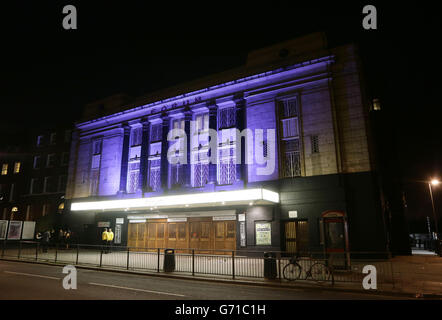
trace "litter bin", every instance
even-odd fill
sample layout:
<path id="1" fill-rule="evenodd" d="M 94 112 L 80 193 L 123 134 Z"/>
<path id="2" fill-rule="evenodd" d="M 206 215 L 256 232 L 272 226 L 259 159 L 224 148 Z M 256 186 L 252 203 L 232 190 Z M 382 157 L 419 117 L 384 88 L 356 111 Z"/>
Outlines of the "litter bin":
<path id="1" fill-rule="evenodd" d="M 174 249 L 166 249 L 164 255 L 164 262 L 163 267 L 165 272 L 173 272 L 175 269 L 175 258 Z"/>
<path id="2" fill-rule="evenodd" d="M 264 255 L 264 277 L 267 279 L 275 279 L 277 276 L 276 260 L 276 256 L 275 253 L 271 252 L 265 252 Z"/>

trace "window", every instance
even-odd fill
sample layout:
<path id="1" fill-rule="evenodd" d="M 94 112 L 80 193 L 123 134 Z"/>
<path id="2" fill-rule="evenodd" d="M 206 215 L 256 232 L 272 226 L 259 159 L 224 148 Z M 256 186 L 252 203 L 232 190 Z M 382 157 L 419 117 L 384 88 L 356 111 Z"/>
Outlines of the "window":
<path id="1" fill-rule="evenodd" d="M 37 146 L 42 146 L 43 144 L 43 135 L 39 135 L 37 138 Z"/>
<path id="2" fill-rule="evenodd" d="M 208 130 L 209 126 L 209 114 L 207 113 L 203 114 L 201 114 L 196 116 L 195 119 L 195 132 L 205 131 Z M 216 129 L 215 127 L 214 129 Z"/>
<path id="3" fill-rule="evenodd" d="M 149 171 L 150 177 L 149 182 L 151 187 L 153 191 L 157 191 L 160 190 L 161 186 L 160 171 L 160 159 L 156 159 L 152 160 L 149 160 Z"/>
<path id="4" fill-rule="evenodd" d="M 40 168 L 40 164 L 41 158 L 40 156 L 34 156 L 33 167 L 34 169 L 38 169 Z"/>
<path id="5" fill-rule="evenodd" d="M 219 162 L 218 169 L 219 175 L 218 180 L 221 185 L 231 184 L 235 182 L 236 178 L 236 161 L 235 148 L 230 147 L 226 150 L 220 149 Z"/>
<path id="6" fill-rule="evenodd" d="M 69 159 L 69 153 L 67 152 L 63 152 L 62 154 L 61 161 L 61 165 L 63 166 L 68 165 Z"/>
<path id="7" fill-rule="evenodd" d="M 49 154 L 47 158 L 46 168 L 47 167 L 53 167 L 55 164 L 55 156 L 57 155 L 53 154 Z"/>
<path id="8" fill-rule="evenodd" d="M 319 140 L 317 135 L 312 135 L 311 138 L 311 152 L 314 153 L 319 153 Z"/>
<path id="9" fill-rule="evenodd" d="M 94 156 L 96 154 L 101 154 L 102 150 L 102 140 L 97 140 L 93 141 L 93 152 Z"/>
<path id="10" fill-rule="evenodd" d="M 35 191 L 35 183 L 36 179 L 32 178 L 31 180 L 30 187 L 30 192 L 28 193 L 33 194 Z"/>
<path id="11" fill-rule="evenodd" d="M 18 173 L 20 172 L 20 168 L 21 164 L 20 162 L 15 162 L 14 167 L 14 173 Z"/>
<path id="12" fill-rule="evenodd" d="M 44 179 L 43 190 L 44 194 L 46 192 L 48 192 L 49 177 L 45 177 Z"/>
<path id="13" fill-rule="evenodd" d="M 219 114 L 219 129 L 228 128 L 235 126 L 236 122 L 236 115 L 235 117 L 236 112 L 236 108 L 234 107 L 230 107 L 226 108 L 220 109 Z"/>
<path id="14" fill-rule="evenodd" d="M 65 130 L 64 137 L 64 142 L 66 143 L 70 142 L 71 138 L 71 130 Z"/>
<path id="15" fill-rule="evenodd" d="M 281 122 L 280 129 L 281 137 L 282 153 L 281 157 L 282 161 L 282 177 L 292 177 L 301 176 L 301 165 L 300 142 L 299 113 L 298 101 L 296 97 L 285 100 L 278 101 L 278 105 Z"/>
<path id="16" fill-rule="evenodd" d="M 140 163 L 139 161 L 137 162 L 129 163 L 128 177 L 127 184 L 127 192 L 130 193 L 135 193 L 137 190 L 139 182 L 140 170 Z"/>
<path id="17" fill-rule="evenodd" d="M 263 146 L 263 157 L 266 158 L 267 158 L 268 154 L 268 144 L 267 140 L 265 140 L 262 142 Z"/>
<path id="18" fill-rule="evenodd" d="M 2 170 L 1 174 L 3 175 L 7 175 L 8 171 L 8 165 L 7 163 L 2 165 Z"/>
<path id="19" fill-rule="evenodd" d="M 132 129 L 130 141 L 131 141 L 130 145 L 133 146 L 137 146 L 142 144 L 142 129 L 141 127 L 137 127 Z"/>
<path id="20" fill-rule="evenodd" d="M 206 185 L 208 181 L 209 175 L 209 165 L 208 160 L 202 158 L 202 156 L 201 152 L 195 152 L 193 156 L 194 156 L 193 175 L 193 186 L 196 187 L 202 187 Z"/>
<path id="21" fill-rule="evenodd" d="M 50 144 L 52 145 L 56 144 L 56 133 L 51 133 L 50 136 Z"/>
<path id="22" fill-rule="evenodd" d="M 151 127 L 150 141 L 152 142 L 161 141 L 162 139 L 161 134 L 162 136 L 162 123 L 156 123 L 158 124 L 153 124 Z"/>
<path id="23" fill-rule="evenodd" d="M 67 176 L 65 175 L 61 175 L 59 176 L 58 185 L 58 191 L 60 192 L 64 192 L 66 188 L 67 180 Z"/>
<path id="24" fill-rule="evenodd" d="M 49 204 L 43 204 L 42 211 L 42 216 L 46 216 L 49 211 Z"/>
<path id="25" fill-rule="evenodd" d="M 11 184 L 11 186 L 9 198 L 9 202 L 11 202 L 15 200 L 14 195 L 15 184 L 13 184 L 15 183 Z"/>

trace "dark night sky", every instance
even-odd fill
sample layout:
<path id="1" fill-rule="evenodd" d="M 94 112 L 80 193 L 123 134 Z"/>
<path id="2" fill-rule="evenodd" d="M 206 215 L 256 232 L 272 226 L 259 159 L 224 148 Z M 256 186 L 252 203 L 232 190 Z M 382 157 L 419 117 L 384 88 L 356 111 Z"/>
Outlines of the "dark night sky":
<path id="1" fill-rule="evenodd" d="M 252 2 L 247 5 L 230 7 L 225 2 L 205 2 L 204 6 L 179 5 L 167 1 L 163 7 L 150 5 L 150 1 L 116 1 L 111 3 L 94 1 L 39 2 L 29 1 L 1 7 L 1 40 L 2 61 L 0 90 L 1 94 L 1 143 L 20 138 L 28 128 L 49 126 L 55 122 L 70 123 L 78 117 L 84 104 L 120 92 L 135 96 L 244 64 L 247 51 L 316 31 L 325 31 L 331 46 L 351 42 L 359 44 L 369 86 L 369 95 L 380 98 L 384 109 L 389 115 L 396 148 L 398 149 L 402 175 L 409 180 L 426 179 L 431 176 L 441 176 L 442 163 L 440 95 L 441 87 L 440 75 L 441 65 L 438 43 L 442 37 L 441 19 L 437 8 L 421 2 L 409 3 L 381 3 L 370 1 L 356 1 L 325 3 L 308 2 L 309 6 L 300 6 L 294 1 L 277 4 L 273 2 Z M 426 215 L 431 208 L 425 184 L 409 183 L 410 209 L 414 214 Z M 62 6 L 73 3 L 78 9 L 78 30 L 64 31 L 61 26 Z M 367 31 L 362 28 L 362 7 L 366 4 L 375 4 L 378 11 L 378 30 Z M 437 205 L 442 208 L 442 198 L 438 192 Z"/>

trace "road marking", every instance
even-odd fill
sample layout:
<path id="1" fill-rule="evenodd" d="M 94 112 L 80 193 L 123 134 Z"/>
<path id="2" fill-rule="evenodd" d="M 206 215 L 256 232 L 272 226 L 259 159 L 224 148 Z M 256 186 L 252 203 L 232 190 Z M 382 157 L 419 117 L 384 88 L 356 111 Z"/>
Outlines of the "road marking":
<path id="1" fill-rule="evenodd" d="M 5 273 L 19 275 L 29 276 L 36 277 L 44 278 L 48 279 L 59 280 L 62 278 L 59 278 L 48 276 L 34 274 L 24 273 L 8 271 L 4 271 Z"/>
<path id="2" fill-rule="evenodd" d="M 162 292 L 158 291 L 154 291 L 142 289 L 133 288 L 125 287 L 118 286 L 105 284 L 95 283 L 90 283 L 88 284 L 93 285 L 107 287 L 121 289 L 136 291 L 144 292 L 149 293 L 159 294 L 166 295 L 170 295 L 174 296 L 185 297 L 185 295 L 172 293 Z"/>

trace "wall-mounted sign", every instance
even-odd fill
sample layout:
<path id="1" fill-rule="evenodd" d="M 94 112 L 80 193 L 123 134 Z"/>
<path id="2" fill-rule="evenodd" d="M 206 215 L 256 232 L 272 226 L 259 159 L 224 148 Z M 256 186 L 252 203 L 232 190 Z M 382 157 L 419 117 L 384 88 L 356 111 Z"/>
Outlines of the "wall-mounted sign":
<path id="1" fill-rule="evenodd" d="M 102 228 L 110 227 L 110 222 L 108 221 L 100 221 L 97 223 L 97 227 Z"/>
<path id="2" fill-rule="evenodd" d="M 238 217 L 238 221 L 241 221 L 239 222 L 244 221 L 245 221 L 245 214 L 239 214 Z"/>
<path id="3" fill-rule="evenodd" d="M 242 221 L 240 223 L 240 246 L 242 247 L 246 247 L 246 232 L 245 223 L 246 222 Z"/>
<path id="4" fill-rule="evenodd" d="M 236 220 L 236 216 L 214 216 L 213 219 L 213 221 L 217 221 L 232 220 Z"/>
<path id="5" fill-rule="evenodd" d="M 187 220 L 187 218 L 185 217 L 179 217 L 175 218 L 169 218 L 168 217 L 167 222 L 186 222 Z"/>
<path id="6" fill-rule="evenodd" d="M 146 221 L 146 219 L 136 219 L 132 220 L 129 220 L 129 223 L 145 223 Z"/>
<path id="7" fill-rule="evenodd" d="M 116 224 L 115 229 L 114 243 L 117 244 L 121 244 L 121 224 Z"/>
<path id="8" fill-rule="evenodd" d="M 119 224 L 124 224 L 124 218 L 116 218 L 116 222 L 117 226 Z"/>
<path id="9" fill-rule="evenodd" d="M 255 229 L 256 245 L 271 245 L 271 223 L 269 222 L 256 222 L 255 225 Z"/>
<path id="10" fill-rule="evenodd" d="M 298 212 L 296 211 L 288 211 L 289 218 L 297 218 L 298 216 Z"/>

